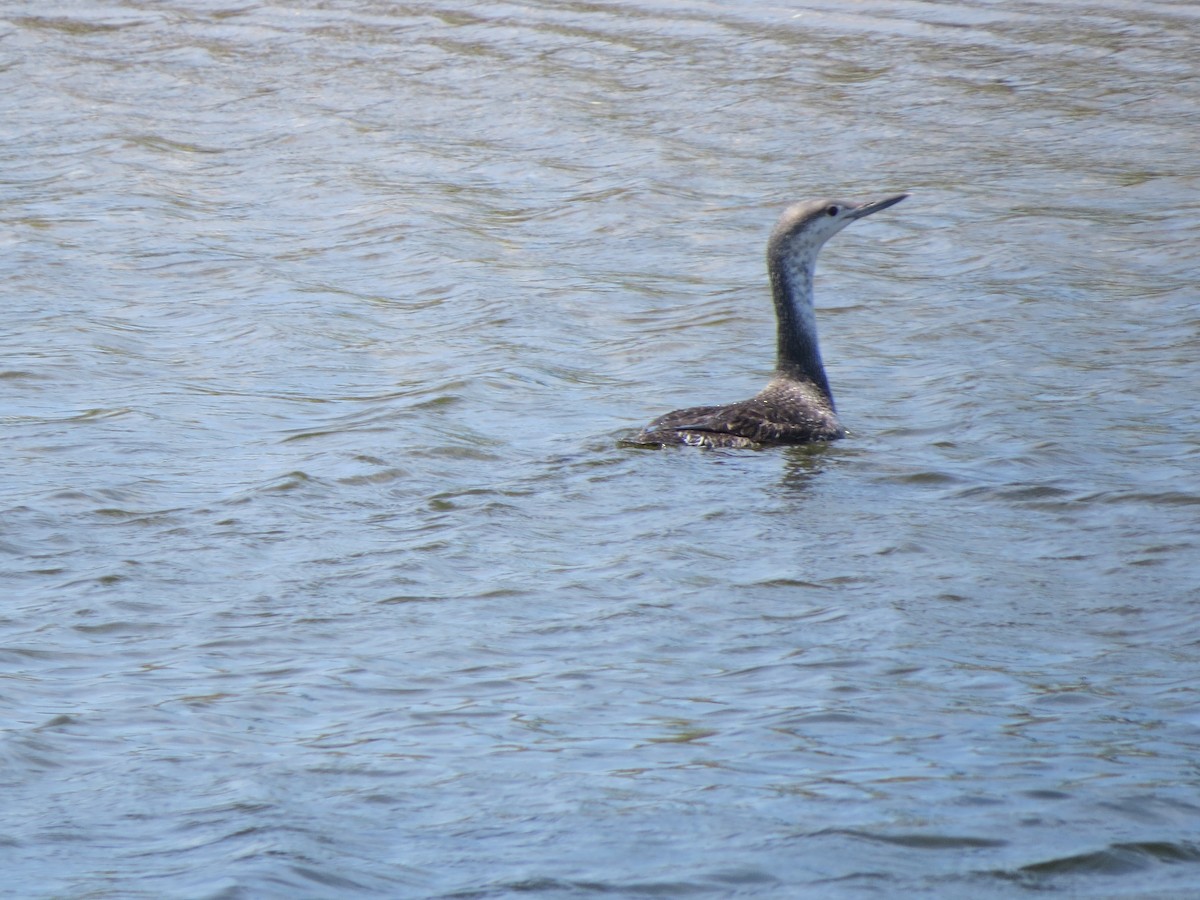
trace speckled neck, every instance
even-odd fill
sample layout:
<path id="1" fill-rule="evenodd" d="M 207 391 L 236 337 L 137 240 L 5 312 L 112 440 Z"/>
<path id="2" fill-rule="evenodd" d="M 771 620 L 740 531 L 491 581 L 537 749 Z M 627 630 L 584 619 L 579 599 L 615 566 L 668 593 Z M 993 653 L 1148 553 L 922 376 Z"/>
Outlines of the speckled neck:
<path id="1" fill-rule="evenodd" d="M 768 266 L 778 322 L 777 354 L 777 373 L 785 377 L 809 381 L 822 393 L 833 410 L 833 399 L 819 350 L 813 295 L 813 275 L 817 248 L 810 254 L 784 254 L 776 247 L 768 255 Z"/>

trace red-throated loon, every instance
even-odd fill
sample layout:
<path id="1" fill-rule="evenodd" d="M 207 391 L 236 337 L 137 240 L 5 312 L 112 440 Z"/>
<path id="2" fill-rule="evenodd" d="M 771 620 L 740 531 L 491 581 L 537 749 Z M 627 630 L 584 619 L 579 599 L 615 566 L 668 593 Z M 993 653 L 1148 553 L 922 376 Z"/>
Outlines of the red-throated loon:
<path id="1" fill-rule="evenodd" d="M 767 246 L 767 264 L 778 322 L 777 365 L 772 379 L 760 393 L 747 400 L 722 406 L 696 407 L 673 411 L 654 420 L 632 441 L 637 444 L 684 444 L 709 448 L 755 448 L 775 444 L 796 444 L 834 440 L 844 436 L 819 352 L 813 298 L 813 277 L 818 253 L 827 240 L 854 221 L 898 203 L 909 195 L 904 193 L 862 203 L 826 199 L 796 203 L 785 210 L 771 234 Z"/>

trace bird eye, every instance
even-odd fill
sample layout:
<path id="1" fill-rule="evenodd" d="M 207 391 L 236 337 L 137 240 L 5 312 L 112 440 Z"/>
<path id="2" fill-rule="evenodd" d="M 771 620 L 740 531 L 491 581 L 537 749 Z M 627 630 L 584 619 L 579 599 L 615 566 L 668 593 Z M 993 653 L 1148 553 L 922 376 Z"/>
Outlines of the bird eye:
<path id="1" fill-rule="evenodd" d="M 826 212 L 829 216 L 833 217 L 838 215 L 839 211 L 839 207 L 836 205 L 832 205 L 826 208 Z"/>

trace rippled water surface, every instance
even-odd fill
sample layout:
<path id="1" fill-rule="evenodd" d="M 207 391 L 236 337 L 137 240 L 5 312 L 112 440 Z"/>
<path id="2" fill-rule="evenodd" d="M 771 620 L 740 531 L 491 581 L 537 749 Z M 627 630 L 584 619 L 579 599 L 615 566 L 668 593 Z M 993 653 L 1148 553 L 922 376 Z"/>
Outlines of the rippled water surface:
<path id="1" fill-rule="evenodd" d="M 1200 6 L 1179 2 L 854 3 L 500 2 L 92 2 L 8 3 L 0 21 L 0 551 L 1 890 L 23 897 L 1013 897 L 1180 897 L 1200 894 L 1200 291 Z M 619 444 L 652 417 L 677 406 L 740 400 L 763 385 L 775 350 L 762 247 L 781 206 L 804 196 L 874 197 L 902 189 L 913 197 L 837 236 L 824 251 L 816 290 L 824 354 L 849 438 L 833 446 L 748 452 L 648 451 Z"/>

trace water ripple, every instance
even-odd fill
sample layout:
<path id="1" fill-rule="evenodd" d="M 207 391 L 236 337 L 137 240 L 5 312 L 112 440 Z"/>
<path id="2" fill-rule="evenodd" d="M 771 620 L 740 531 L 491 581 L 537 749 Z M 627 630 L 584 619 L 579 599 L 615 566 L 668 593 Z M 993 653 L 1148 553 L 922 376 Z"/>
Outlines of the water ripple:
<path id="1" fill-rule="evenodd" d="M 2 483 L 0 644 L 9 885 L 27 896 L 574 896 L 997 896 L 1051 889 L 1077 896 L 1195 894 L 1197 693 L 1196 382 L 1194 10 L 1178 4 L 1079 3 L 1068 18 L 1045 4 L 809 4 L 805 9 L 650 2 L 400 6 L 352 0 L 337 5 L 99 7 L 21 13 L 0 24 L 5 134 L 0 181 Z M 817 287 L 822 347 L 849 439 L 830 446 L 751 453 L 644 453 L 617 442 L 666 408 L 747 397 L 768 377 L 775 340 L 762 248 L 777 209 L 797 196 L 912 190 L 901 214 L 846 231 L 823 252 Z"/>

